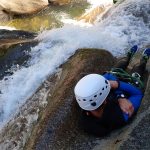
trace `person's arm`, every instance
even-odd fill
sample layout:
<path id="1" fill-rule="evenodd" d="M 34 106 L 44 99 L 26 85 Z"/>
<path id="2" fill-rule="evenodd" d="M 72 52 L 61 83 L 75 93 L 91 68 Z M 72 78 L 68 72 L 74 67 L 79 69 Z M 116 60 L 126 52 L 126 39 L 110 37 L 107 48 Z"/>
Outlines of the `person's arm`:
<path id="1" fill-rule="evenodd" d="M 107 73 L 103 75 L 108 81 L 109 79 L 110 84 L 112 89 L 117 89 L 118 91 L 122 91 L 128 94 L 129 95 L 128 99 L 126 98 L 120 98 L 118 99 L 119 105 L 121 109 L 124 113 L 124 117 L 126 121 L 131 117 L 133 113 L 137 111 L 141 103 L 141 101 L 143 97 L 143 93 L 139 89 L 132 85 L 131 84 L 120 81 L 118 81 L 116 77 L 113 75 L 109 73 Z"/>
<path id="2" fill-rule="evenodd" d="M 110 73 L 106 73 L 102 75 L 108 80 L 111 80 L 116 81 L 117 79 L 118 78 L 114 75 Z"/>
<path id="3" fill-rule="evenodd" d="M 119 85 L 118 82 L 118 81 L 109 80 L 110 85 L 112 89 L 117 89 Z"/>
<path id="4" fill-rule="evenodd" d="M 140 106 L 142 98 L 143 98 L 143 93 L 139 89 L 132 85 L 131 84 L 120 81 L 109 81 L 112 89 L 116 89 L 120 91 L 122 91 L 128 94 L 129 96 L 128 98 L 124 97 L 123 97 L 118 98 L 118 102 L 120 107 L 123 112 L 124 117 L 127 122 L 128 120 L 134 113 L 135 112 L 137 111 Z M 121 92 L 120 97 L 122 94 Z M 122 95 L 124 96 L 124 94 Z"/>
<path id="5" fill-rule="evenodd" d="M 137 111 L 141 103 L 141 101 L 143 97 L 143 93 L 140 91 L 142 90 L 140 90 L 134 86 L 128 83 L 127 83 L 120 81 L 119 84 L 118 89 L 125 92 L 129 95 L 128 99 L 132 104 L 134 108 L 134 111 Z"/>
<path id="6" fill-rule="evenodd" d="M 119 105 L 121 109 L 123 112 L 124 117 L 127 122 L 128 120 L 134 113 L 135 112 L 137 111 L 140 106 L 142 98 L 143 98 L 143 93 L 139 89 L 132 85 L 131 84 L 120 81 L 118 87 L 119 90 L 124 92 L 128 94 L 129 95 L 128 98 L 121 98 L 121 96 L 118 100 Z"/>
<path id="7" fill-rule="evenodd" d="M 134 108 L 132 103 L 126 98 L 119 98 L 118 101 L 119 105 L 121 109 L 124 113 L 124 116 L 125 120 L 129 120 L 127 119 L 132 116 L 134 112 Z"/>
<path id="8" fill-rule="evenodd" d="M 118 80 L 116 76 L 110 73 L 105 73 L 103 76 L 108 80 L 109 80 L 110 85 L 112 89 L 114 89 L 118 88 Z"/>
<path id="9" fill-rule="evenodd" d="M 137 111 L 141 103 L 141 101 L 143 97 L 143 93 L 140 91 L 142 90 L 140 90 L 134 86 L 128 83 L 120 81 L 109 81 L 112 89 L 116 89 L 120 91 L 122 91 L 128 94 L 129 95 L 128 99 L 126 98 L 121 98 L 121 97 L 117 100 L 119 100 L 119 103 L 124 113 L 125 112 L 129 112 L 127 113 L 132 114 L 134 108 L 134 111 Z M 133 107 L 131 106 L 132 104 L 133 106 Z M 124 105 L 124 109 L 123 107 Z"/>

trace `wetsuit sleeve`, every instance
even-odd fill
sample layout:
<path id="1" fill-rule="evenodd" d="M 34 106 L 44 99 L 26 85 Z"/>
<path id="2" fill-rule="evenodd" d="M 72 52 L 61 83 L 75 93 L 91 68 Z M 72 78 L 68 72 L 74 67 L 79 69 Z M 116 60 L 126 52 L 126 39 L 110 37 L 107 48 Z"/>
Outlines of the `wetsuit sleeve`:
<path id="1" fill-rule="evenodd" d="M 117 79 L 118 78 L 114 75 L 110 73 L 106 73 L 102 75 L 108 80 L 112 80 L 116 81 Z"/>
<path id="2" fill-rule="evenodd" d="M 120 81 L 119 84 L 120 82 L 118 89 L 127 93 L 129 96 L 128 98 L 131 103 L 133 104 L 135 112 L 136 111 L 137 111 L 141 103 L 141 101 L 143 97 L 143 93 L 140 91 L 142 90 L 140 90 L 134 86 L 128 83 L 127 83 Z"/>

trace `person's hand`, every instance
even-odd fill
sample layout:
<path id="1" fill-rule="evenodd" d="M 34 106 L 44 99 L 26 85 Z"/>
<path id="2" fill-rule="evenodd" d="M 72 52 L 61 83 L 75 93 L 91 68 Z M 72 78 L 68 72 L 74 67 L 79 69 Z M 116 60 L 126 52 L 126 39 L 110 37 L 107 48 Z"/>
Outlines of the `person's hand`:
<path id="1" fill-rule="evenodd" d="M 114 89 L 118 88 L 118 82 L 116 81 L 109 80 L 111 88 Z"/>
<path id="2" fill-rule="evenodd" d="M 132 104 L 128 99 L 124 98 L 120 98 L 118 99 L 119 105 L 120 107 L 123 112 L 129 115 L 130 118 L 134 112 L 134 108 Z"/>

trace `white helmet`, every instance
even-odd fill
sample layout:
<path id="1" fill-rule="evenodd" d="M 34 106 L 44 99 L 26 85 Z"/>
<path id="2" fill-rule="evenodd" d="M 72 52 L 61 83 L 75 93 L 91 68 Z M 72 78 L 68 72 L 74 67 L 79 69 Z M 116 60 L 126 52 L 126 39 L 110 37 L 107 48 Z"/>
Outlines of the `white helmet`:
<path id="1" fill-rule="evenodd" d="M 110 85 L 109 81 L 102 76 L 103 75 L 95 74 L 89 74 L 82 78 L 76 85 L 74 91 L 76 98 L 77 101 L 80 107 L 85 110 L 94 110 L 98 108 L 104 101 L 108 95 L 110 91 Z"/>

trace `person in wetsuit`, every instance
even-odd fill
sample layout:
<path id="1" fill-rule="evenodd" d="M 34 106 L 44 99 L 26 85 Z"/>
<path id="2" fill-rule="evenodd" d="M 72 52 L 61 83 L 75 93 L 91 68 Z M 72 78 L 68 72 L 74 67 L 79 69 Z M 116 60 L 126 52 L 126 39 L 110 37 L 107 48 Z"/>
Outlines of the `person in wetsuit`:
<path id="1" fill-rule="evenodd" d="M 76 85 L 74 89 L 76 100 L 79 105 L 82 109 L 81 124 L 84 130 L 89 133 L 99 136 L 103 136 L 109 133 L 113 130 L 121 127 L 127 124 L 131 120 L 138 110 L 140 106 L 143 95 L 142 89 L 132 84 L 122 81 L 115 75 L 110 72 L 107 72 L 102 75 L 96 74 L 90 74 L 83 77 Z M 133 70 L 140 79 L 143 75 L 145 70 L 146 64 L 149 58 L 150 54 L 150 47 L 143 52 L 142 57 L 139 64 L 133 67 Z M 137 50 L 137 46 L 133 46 L 127 56 L 117 63 L 114 67 L 119 68 L 126 69 L 132 57 Z"/>

